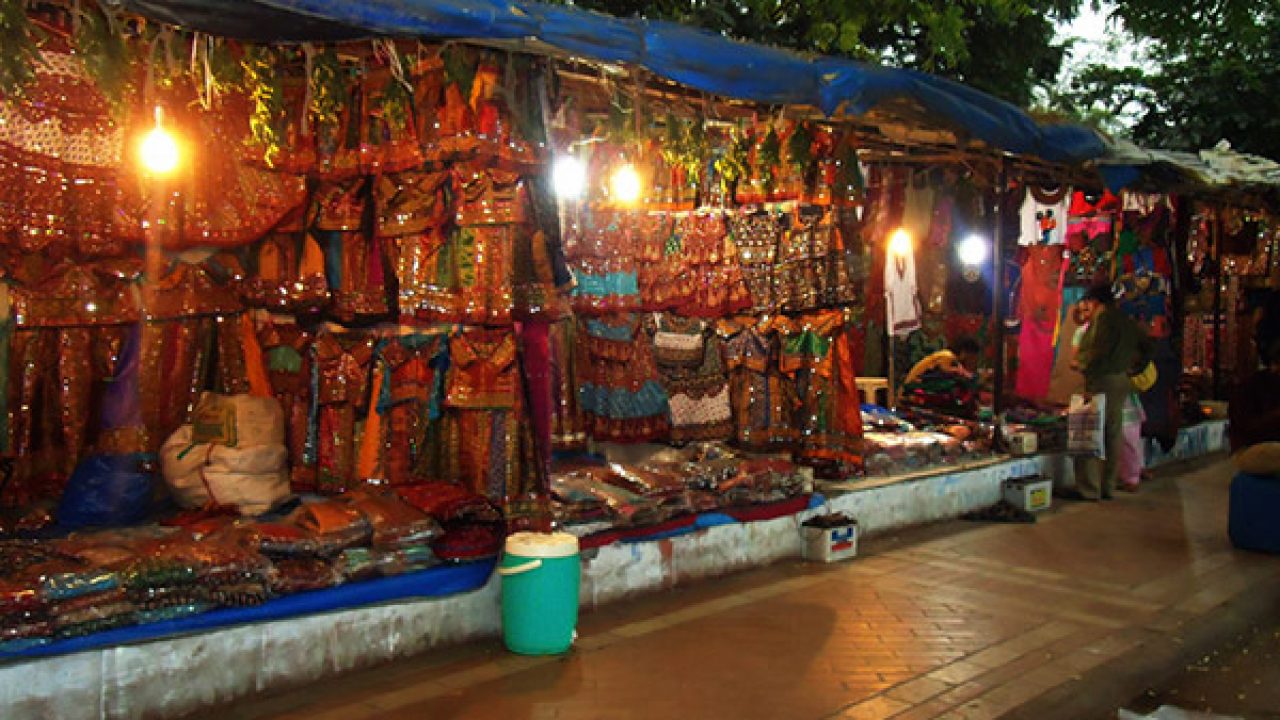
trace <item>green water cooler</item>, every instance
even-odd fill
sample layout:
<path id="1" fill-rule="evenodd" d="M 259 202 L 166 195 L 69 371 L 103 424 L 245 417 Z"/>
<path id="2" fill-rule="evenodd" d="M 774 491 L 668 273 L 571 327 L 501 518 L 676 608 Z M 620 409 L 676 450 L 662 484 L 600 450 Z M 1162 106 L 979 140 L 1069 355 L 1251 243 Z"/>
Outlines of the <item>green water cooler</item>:
<path id="1" fill-rule="evenodd" d="M 522 532 L 508 536 L 498 572 L 502 579 L 501 595 L 503 635 L 505 644 L 512 652 L 529 655 L 548 655 L 566 653 L 572 645 L 578 616 L 581 567 L 580 563 L 578 539 L 571 534 Z"/>

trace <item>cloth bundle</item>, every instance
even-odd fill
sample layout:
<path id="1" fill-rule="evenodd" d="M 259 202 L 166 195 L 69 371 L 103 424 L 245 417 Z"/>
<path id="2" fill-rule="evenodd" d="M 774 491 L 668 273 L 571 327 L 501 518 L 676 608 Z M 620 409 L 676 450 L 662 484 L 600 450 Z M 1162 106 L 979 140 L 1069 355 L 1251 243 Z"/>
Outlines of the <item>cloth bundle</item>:
<path id="1" fill-rule="evenodd" d="M 168 438 L 161 449 L 161 461 L 164 477 L 176 502 L 185 508 L 199 508 L 211 504 L 235 505 L 243 515 L 256 515 L 266 512 L 290 494 L 287 449 L 284 444 L 284 414 L 279 402 L 273 398 L 242 395 L 224 396 L 205 394 L 197 407 L 191 424 L 183 425 Z"/>

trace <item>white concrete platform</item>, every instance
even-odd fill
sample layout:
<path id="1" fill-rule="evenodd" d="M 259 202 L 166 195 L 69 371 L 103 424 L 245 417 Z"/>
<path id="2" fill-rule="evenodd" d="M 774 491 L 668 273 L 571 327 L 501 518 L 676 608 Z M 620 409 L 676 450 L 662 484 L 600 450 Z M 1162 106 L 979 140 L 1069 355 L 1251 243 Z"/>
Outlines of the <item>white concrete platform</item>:
<path id="1" fill-rule="evenodd" d="M 495 575 L 483 589 L 446 598 L 360 608 L 299 619 L 275 621 L 188 636 L 0 666 L 0 717 L 10 720 L 57 718 L 64 720 L 176 716 L 259 692 L 309 683 L 342 672 L 428 651 L 435 648 L 500 634 L 499 583 Z M 608 546 L 584 553 L 581 601 L 586 608 L 691 582 L 801 556 L 800 523 L 820 509 L 774 520 L 714 527 L 666 540 Z M 1070 462 L 1059 455 L 1015 459 L 997 459 L 898 478 L 883 478 L 829 486 L 828 508 L 856 517 L 863 535 L 951 517 L 997 502 L 1003 479 L 1034 474 L 1054 477 L 1069 470 Z M 1167 454 L 1153 448 L 1149 457 L 1152 466 L 1196 457 L 1225 449 L 1225 422 L 1216 421 L 1183 430 L 1176 446 Z"/>

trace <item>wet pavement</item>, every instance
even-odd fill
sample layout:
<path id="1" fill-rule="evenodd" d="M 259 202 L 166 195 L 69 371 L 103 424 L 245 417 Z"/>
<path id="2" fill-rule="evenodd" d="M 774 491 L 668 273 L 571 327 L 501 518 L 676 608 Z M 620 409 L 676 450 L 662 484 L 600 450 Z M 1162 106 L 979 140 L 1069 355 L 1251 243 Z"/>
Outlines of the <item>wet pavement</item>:
<path id="1" fill-rule="evenodd" d="M 1226 506 L 1230 467 L 1218 458 L 1160 471 L 1139 493 L 1103 503 L 1059 502 L 1032 524 L 941 523 L 864 541 L 857 559 L 829 565 L 792 561 L 611 606 L 582 615 L 576 648 L 564 657 L 525 657 L 508 654 L 498 640 L 468 644 L 210 712 L 209 718 L 563 718 L 763 718 L 1115 718 L 1117 708 L 1186 697 L 1190 684 L 1163 686 L 1185 668 L 1276 615 L 1280 602 L 1280 557 L 1233 551 L 1226 538 Z M 1252 653 L 1276 650 L 1264 642 Z"/>

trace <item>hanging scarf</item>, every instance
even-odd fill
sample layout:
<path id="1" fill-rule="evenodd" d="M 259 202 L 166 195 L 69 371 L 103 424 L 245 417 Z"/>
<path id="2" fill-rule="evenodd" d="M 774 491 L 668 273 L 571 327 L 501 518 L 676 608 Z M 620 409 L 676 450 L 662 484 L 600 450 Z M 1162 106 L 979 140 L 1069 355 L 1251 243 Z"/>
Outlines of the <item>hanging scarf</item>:
<path id="1" fill-rule="evenodd" d="M 273 397 L 274 395 L 263 359 L 263 354 L 257 338 L 254 323 L 250 313 L 242 313 L 239 320 L 241 339 L 250 394 L 257 397 Z"/>

